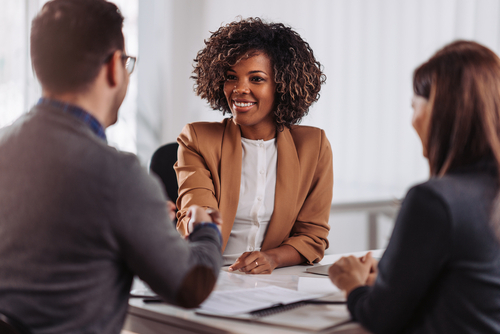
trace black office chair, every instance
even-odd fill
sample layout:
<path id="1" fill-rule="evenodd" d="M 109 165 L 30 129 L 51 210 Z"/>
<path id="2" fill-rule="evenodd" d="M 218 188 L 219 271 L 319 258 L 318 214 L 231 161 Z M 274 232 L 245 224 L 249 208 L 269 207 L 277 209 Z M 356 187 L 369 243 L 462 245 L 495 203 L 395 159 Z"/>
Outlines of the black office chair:
<path id="1" fill-rule="evenodd" d="M 32 334 L 31 330 L 23 323 L 18 319 L 12 316 L 5 313 L 0 313 L 0 333 L 3 334 Z"/>
<path id="2" fill-rule="evenodd" d="M 176 174 L 173 167 L 177 159 L 178 142 L 174 142 L 162 146 L 155 151 L 151 159 L 150 166 L 150 173 L 153 173 L 160 177 L 164 186 L 165 191 L 170 200 L 172 200 L 175 204 L 178 196 L 178 186 Z"/>

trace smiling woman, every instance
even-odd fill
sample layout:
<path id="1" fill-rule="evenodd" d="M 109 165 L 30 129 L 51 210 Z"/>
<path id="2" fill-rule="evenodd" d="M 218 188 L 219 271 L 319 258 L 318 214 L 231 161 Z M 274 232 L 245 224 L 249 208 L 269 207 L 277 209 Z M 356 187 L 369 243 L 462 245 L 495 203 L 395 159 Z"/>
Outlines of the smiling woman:
<path id="1" fill-rule="evenodd" d="M 276 127 L 272 115 L 272 111 L 275 106 L 274 98 L 276 87 L 273 70 L 270 59 L 266 54 L 256 51 L 249 51 L 236 65 L 227 70 L 227 77 L 224 87 L 224 93 L 229 104 L 234 122 L 240 125 L 243 137 L 250 139 L 258 139 L 269 140 L 275 137 L 276 133 Z"/>
<path id="2" fill-rule="evenodd" d="M 325 77 L 308 44 L 291 28 L 279 23 L 265 23 L 256 17 L 229 23 L 214 33 L 196 57 L 193 77 L 196 81 L 196 93 L 209 102 L 210 106 L 233 116 L 218 123 L 199 122 L 186 125 L 178 139 L 179 146 L 178 161 L 175 167 L 179 183 L 178 214 L 178 230 L 184 235 L 189 233 L 187 211 L 192 204 L 220 210 L 223 222 L 222 229 L 225 265 L 232 265 L 228 268 L 254 274 L 270 273 L 276 268 L 305 262 L 310 263 L 320 261 L 328 244 L 328 222 L 333 186 L 332 154 L 329 142 L 322 129 L 296 125 L 308 111 L 311 104 L 317 100 Z"/>

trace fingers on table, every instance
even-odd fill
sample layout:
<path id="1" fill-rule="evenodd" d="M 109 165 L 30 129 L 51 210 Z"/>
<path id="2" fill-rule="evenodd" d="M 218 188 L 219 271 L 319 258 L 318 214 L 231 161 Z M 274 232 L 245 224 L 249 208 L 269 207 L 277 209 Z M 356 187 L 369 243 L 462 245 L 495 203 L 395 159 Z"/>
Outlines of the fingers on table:
<path id="1" fill-rule="evenodd" d="M 266 262 L 264 257 L 262 257 L 260 252 L 256 251 L 257 252 L 248 252 L 243 254 L 238 260 L 240 261 L 241 265 L 240 270 L 243 272 L 250 273 L 254 273 L 261 272 L 262 270 L 266 270 L 269 268 L 261 268 L 261 267 L 265 266 Z"/>
<path id="2" fill-rule="evenodd" d="M 241 271 L 248 272 L 253 270 L 259 267 L 259 257 L 252 254 L 242 261 L 243 263 L 243 267 L 242 265 Z M 261 263 L 262 265 L 262 260 Z"/>
<path id="3" fill-rule="evenodd" d="M 271 272 L 270 264 L 267 262 L 262 263 L 257 260 L 252 264 L 254 265 L 253 268 L 247 271 L 244 271 L 248 274 L 270 274 Z M 252 266 L 253 265 L 248 265 L 247 268 L 251 268 Z"/>
<path id="4" fill-rule="evenodd" d="M 248 252 L 245 252 L 237 259 L 236 260 L 229 268 L 230 271 L 242 270 L 242 268 L 246 266 L 247 262 L 247 257 L 252 253 Z"/>

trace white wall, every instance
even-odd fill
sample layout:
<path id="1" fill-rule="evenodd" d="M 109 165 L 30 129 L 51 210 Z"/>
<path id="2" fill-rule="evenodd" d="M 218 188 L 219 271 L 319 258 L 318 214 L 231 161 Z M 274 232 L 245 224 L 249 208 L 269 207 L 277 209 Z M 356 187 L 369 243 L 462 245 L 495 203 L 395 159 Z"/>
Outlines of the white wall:
<path id="1" fill-rule="evenodd" d="M 456 39 L 474 39 L 498 52 L 500 48 L 500 1 L 494 0 L 270 0 L 239 1 L 227 0 L 140 0 L 139 33 L 141 59 L 139 72 L 139 85 L 138 152 L 143 162 L 147 161 L 155 148 L 164 143 L 174 141 L 185 123 L 203 120 L 220 120 L 222 116 L 193 94 L 192 59 L 204 45 L 202 41 L 223 24 L 233 21 L 238 17 L 258 16 L 269 21 L 282 22 L 291 26 L 311 45 L 328 78 L 322 89 L 320 101 L 314 105 L 302 123 L 324 128 L 332 144 L 335 176 L 334 201 L 379 198 L 401 197 L 410 185 L 426 179 L 428 175 L 427 163 L 422 156 L 420 143 L 411 126 L 412 73 L 414 68 L 431 56 L 438 48 Z M 333 233 L 344 230 L 344 226 L 365 226 L 362 220 L 350 224 L 351 218 L 336 218 L 332 223 Z M 346 249 L 352 246 L 352 239 L 334 236 Z M 363 233 L 356 227 L 341 234 Z"/>
<path id="2" fill-rule="evenodd" d="M 191 78 L 192 60 L 212 31 L 239 17 L 259 16 L 270 21 L 282 22 L 291 26 L 311 45 L 328 78 L 322 89 L 320 101 L 313 106 L 303 123 L 324 128 L 333 146 L 335 180 L 334 201 L 366 200 L 372 198 L 401 197 L 408 186 L 427 177 L 427 166 L 421 155 L 420 144 L 410 125 L 411 76 L 413 69 L 446 43 L 459 38 L 472 39 L 484 44 L 498 53 L 500 49 L 500 0 L 255 0 L 251 1 L 231 0 L 116 0 L 126 18 L 125 27 L 128 52 L 140 56 L 125 105 L 121 108 L 119 124 L 108 130 L 110 142 L 119 148 L 137 152 L 145 166 L 153 151 L 163 143 L 174 141 L 185 123 L 203 120 L 221 120 L 220 113 L 209 109 L 204 101 L 195 96 Z M 36 102 L 40 92 L 31 72 L 28 47 L 29 22 L 45 0 L 0 0 L 3 10 L 0 16 L 1 39 L 0 50 L 0 126 L 6 125 Z M 332 238 L 344 248 L 363 246 L 357 242 L 341 236 L 363 233 L 364 222 L 354 215 L 332 219 Z M 347 232 L 346 226 L 354 227 Z"/>
<path id="3" fill-rule="evenodd" d="M 193 92 L 193 81 L 189 78 L 192 70 L 192 60 L 212 31 L 240 16 L 259 16 L 268 20 L 283 22 L 292 26 L 312 47 L 328 78 L 319 101 L 302 123 L 324 128 L 333 146 L 337 185 L 349 187 L 354 184 L 366 185 L 401 190 L 414 182 L 427 178 L 427 166 L 421 155 L 420 144 L 410 125 L 411 76 L 413 69 L 446 43 L 459 38 L 475 39 L 498 52 L 499 46 L 498 20 L 500 15 L 500 2 L 495 0 L 466 1 L 462 0 L 322 0 L 235 1 L 221 0 L 152 0 L 139 2 L 139 32 L 140 48 L 139 79 L 138 151 L 144 162 L 148 159 L 154 148 L 162 143 L 174 141 L 185 123 L 202 120 L 221 120 L 219 113 L 211 110 Z"/>

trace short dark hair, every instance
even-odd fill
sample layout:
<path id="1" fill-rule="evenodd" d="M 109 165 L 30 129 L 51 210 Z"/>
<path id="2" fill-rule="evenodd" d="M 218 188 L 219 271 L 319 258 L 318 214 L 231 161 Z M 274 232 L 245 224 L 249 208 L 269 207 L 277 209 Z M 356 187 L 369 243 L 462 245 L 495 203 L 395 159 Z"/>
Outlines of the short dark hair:
<path id="1" fill-rule="evenodd" d="M 55 92 L 60 93 L 85 90 L 95 79 L 108 56 L 116 50 L 124 50 L 124 40 L 122 31 L 123 17 L 115 4 L 103 0 L 53 0 L 46 3 L 38 15 L 33 19 L 31 31 L 31 56 L 32 64 L 38 78 L 43 86 Z"/>
<path id="2" fill-rule="evenodd" d="M 475 42 L 469 41 L 456 41 L 444 47 L 426 62 L 415 70 L 413 78 L 414 93 L 428 99 L 431 106 L 431 114 L 427 144 L 427 149 L 431 175 L 443 175 L 451 169 L 476 162 L 486 157 L 491 157 L 496 160 L 498 169 L 500 170 L 500 59 L 493 51 Z"/>
<path id="3" fill-rule="evenodd" d="M 326 78 L 321 69 L 321 65 L 315 58 L 313 52 L 308 43 L 303 40 L 298 33 L 281 23 L 265 23 L 259 17 L 253 18 L 241 19 L 221 27 L 205 41 L 206 47 L 199 52 L 194 60 L 195 64 L 192 78 L 196 81 L 195 92 L 202 98 L 207 100 L 213 109 L 231 113 L 224 92 L 224 86 L 227 70 L 236 64 L 241 57 L 246 53 L 253 50 L 262 52 L 270 58 L 274 73 L 274 79 L 276 83 L 276 109 L 274 113 L 274 121 L 279 129 L 299 123 L 307 113 L 311 104 L 318 100 L 321 87 Z"/>

